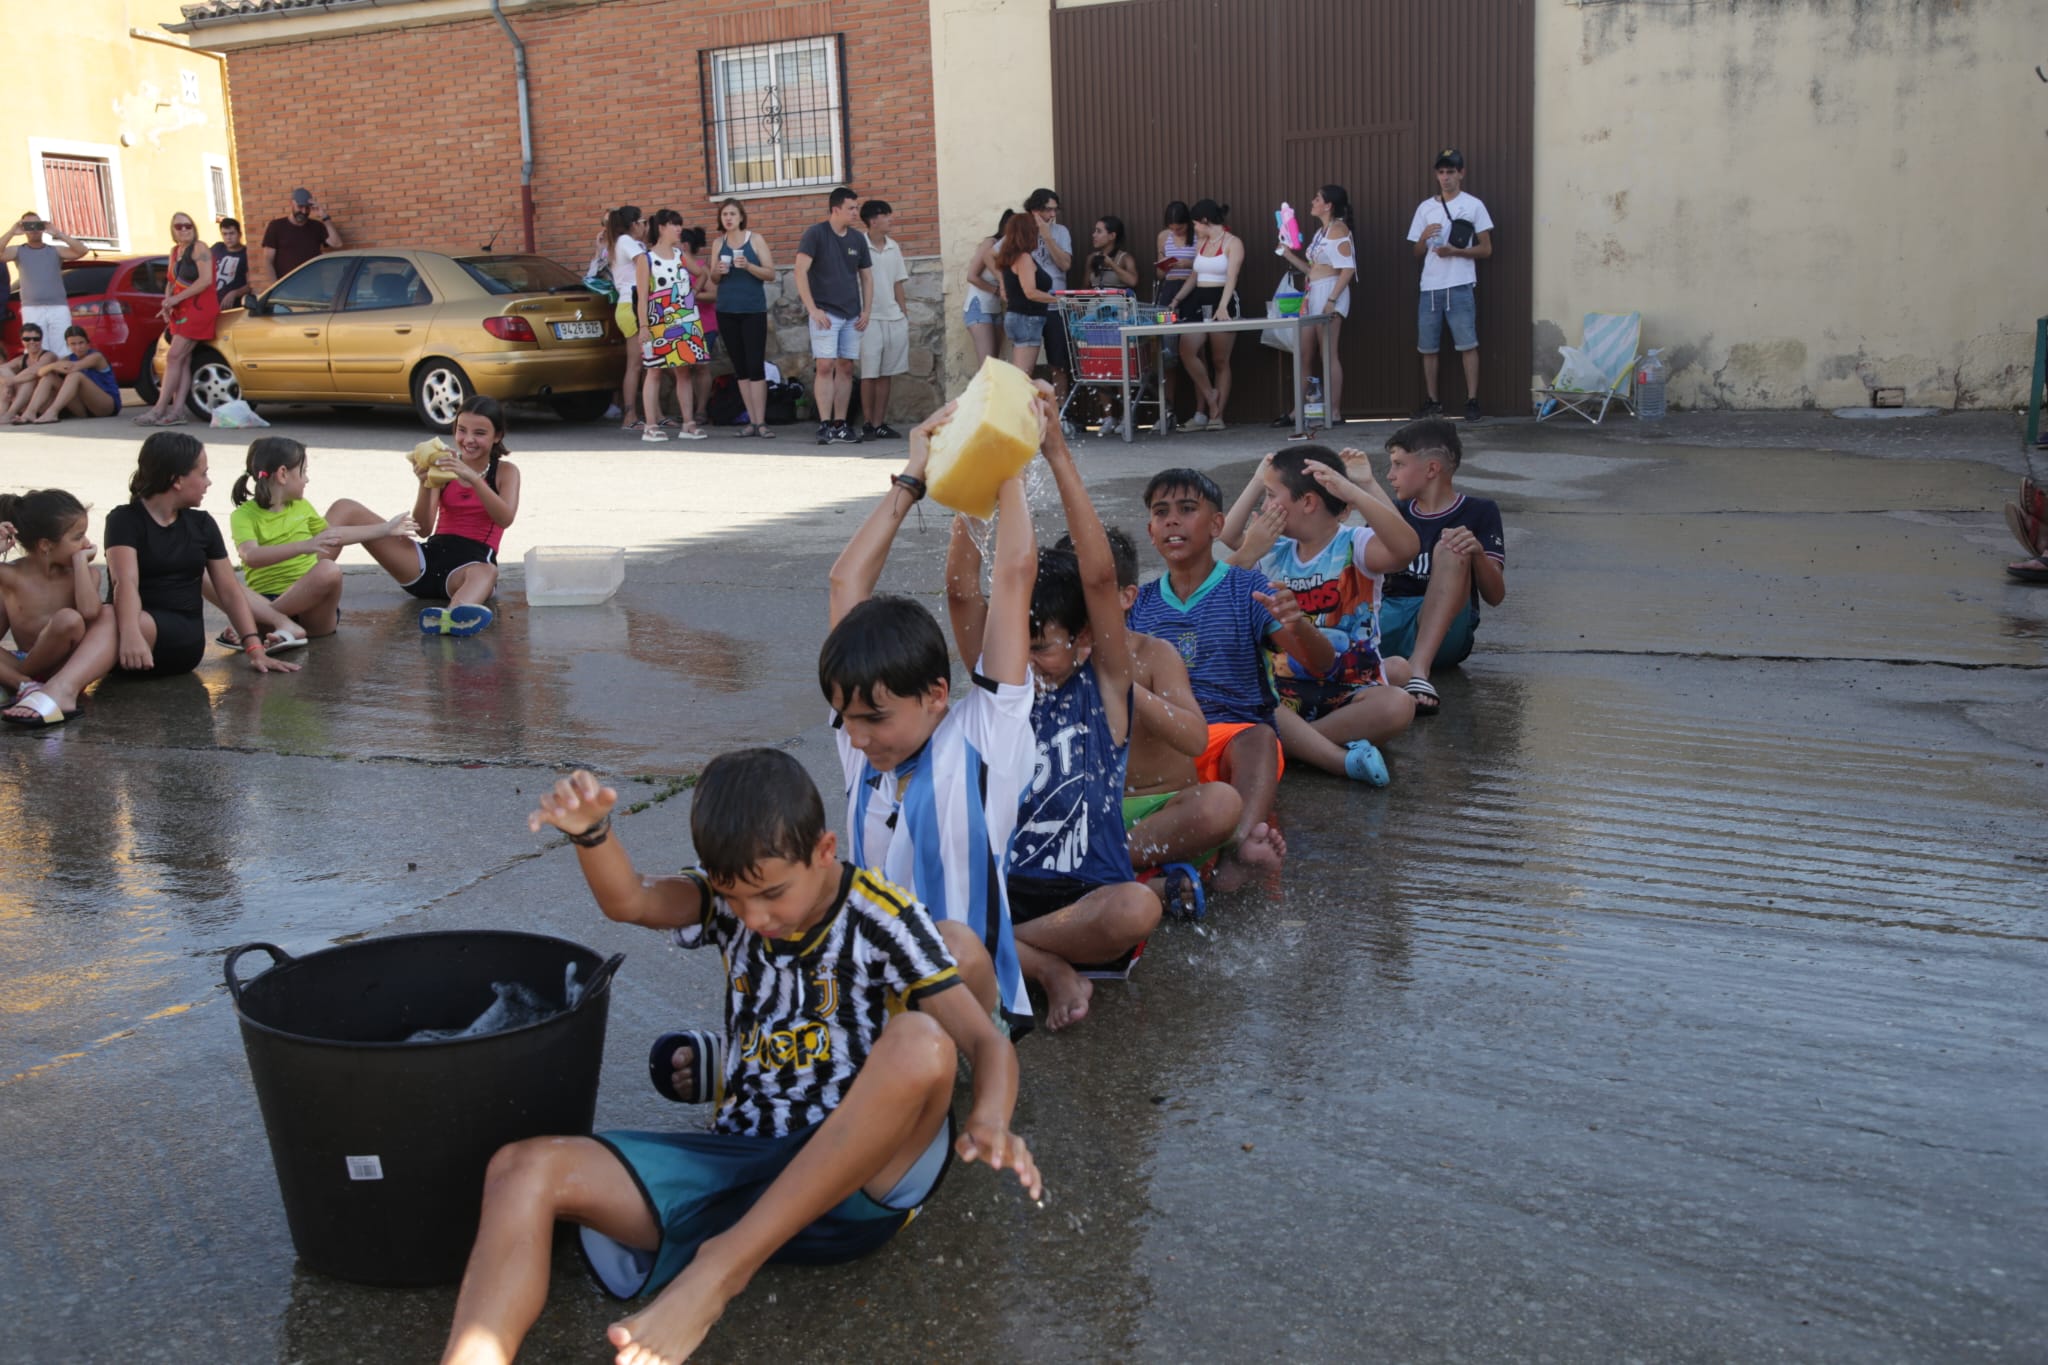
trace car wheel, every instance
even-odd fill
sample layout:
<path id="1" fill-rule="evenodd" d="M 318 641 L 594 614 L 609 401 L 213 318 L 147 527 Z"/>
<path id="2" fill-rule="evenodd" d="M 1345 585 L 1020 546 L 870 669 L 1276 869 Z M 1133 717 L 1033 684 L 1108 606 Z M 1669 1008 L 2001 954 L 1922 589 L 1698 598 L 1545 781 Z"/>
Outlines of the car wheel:
<path id="1" fill-rule="evenodd" d="M 203 420 L 210 420 L 215 410 L 241 396 L 239 383 L 228 363 L 217 352 L 201 351 L 194 355 L 187 405 L 192 414 Z"/>
<path id="2" fill-rule="evenodd" d="M 414 374 L 412 389 L 416 413 L 425 424 L 435 431 L 444 433 L 452 431 L 461 406 L 473 393 L 472 386 L 461 368 L 453 362 L 437 358 L 423 363 Z"/>
<path id="3" fill-rule="evenodd" d="M 612 404 L 612 395 L 608 392 L 588 392 L 554 395 L 549 400 L 551 408 L 562 421 L 581 423 L 601 419 Z"/>
<path id="4" fill-rule="evenodd" d="M 143 358 L 139 372 L 133 385 L 134 390 L 141 401 L 148 404 L 154 404 L 160 396 L 160 386 L 153 370 L 160 341 L 153 341 Z"/>

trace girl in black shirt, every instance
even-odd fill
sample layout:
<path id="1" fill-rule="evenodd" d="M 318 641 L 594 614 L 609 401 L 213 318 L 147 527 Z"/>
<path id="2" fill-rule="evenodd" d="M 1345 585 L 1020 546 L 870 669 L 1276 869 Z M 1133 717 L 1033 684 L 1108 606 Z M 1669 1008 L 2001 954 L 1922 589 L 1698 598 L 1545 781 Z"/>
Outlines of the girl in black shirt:
<path id="1" fill-rule="evenodd" d="M 130 485 L 131 501 L 107 514 L 104 542 L 112 580 L 118 668 L 141 676 L 167 676 L 192 671 L 203 657 L 205 642 L 201 580 L 209 577 L 256 672 L 293 672 L 299 665 L 269 659 L 213 517 L 198 509 L 210 485 L 205 447 L 193 434 L 161 430 L 144 441 Z"/>

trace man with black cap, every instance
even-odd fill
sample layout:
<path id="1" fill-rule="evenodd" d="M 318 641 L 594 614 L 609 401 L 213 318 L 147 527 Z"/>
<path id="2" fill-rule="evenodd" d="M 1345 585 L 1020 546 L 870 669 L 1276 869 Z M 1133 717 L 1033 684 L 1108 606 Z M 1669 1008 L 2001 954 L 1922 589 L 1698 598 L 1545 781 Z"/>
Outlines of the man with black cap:
<path id="1" fill-rule="evenodd" d="M 267 271 L 274 282 L 326 250 L 340 249 L 343 241 L 329 214 L 317 204 L 307 187 L 292 190 L 287 216 L 271 220 L 265 230 L 261 245 Z"/>
<path id="2" fill-rule="evenodd" d="M 1433 163 L 1439 192 L 1417 206 L 1407 238 L 1422 263 L 1418 315 L 1418 348 L 1421 353 L 1427 400 L 1415 415 L 1419 418 L 1443 415 L 1438 386 L 1440 348 L 1445 324 L 1462 359 L 1467 396 L 1465 419 L 1476 421 L 1483 415 L 1477 397 L 1479 366 L 1475 303 L 1476 261 L 1490 257 L 1492 221 L 1480 199 L 1461 190 L 1466 161 L 1457 149 L 1443 149 Z"/>

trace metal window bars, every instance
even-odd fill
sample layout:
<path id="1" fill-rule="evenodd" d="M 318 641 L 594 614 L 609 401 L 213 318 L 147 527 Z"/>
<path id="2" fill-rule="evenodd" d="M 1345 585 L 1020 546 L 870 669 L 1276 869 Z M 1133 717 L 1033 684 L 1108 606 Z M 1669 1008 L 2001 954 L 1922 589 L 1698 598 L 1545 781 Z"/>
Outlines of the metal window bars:
<path id="1" fill-rule="evenodd" d="M 42 167 L 51 220 L 71 236 L 89 245 L 111 247 L 118 243 L 110 164 L 103 159 L 43 154 Z"/>
<path id="2" fill-rule="evenodd" d="M 702 55 L 708 178 L 721 195 L 838 184 L 850 178 L 843 35 L 828 35 L 710 51 Z"/>

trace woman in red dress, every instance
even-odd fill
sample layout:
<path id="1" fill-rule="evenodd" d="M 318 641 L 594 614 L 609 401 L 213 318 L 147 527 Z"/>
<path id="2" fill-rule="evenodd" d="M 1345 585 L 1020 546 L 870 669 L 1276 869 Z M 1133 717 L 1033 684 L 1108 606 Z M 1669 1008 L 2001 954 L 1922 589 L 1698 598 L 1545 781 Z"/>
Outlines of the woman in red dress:
<path id="1" fill-rule="evenodd" d="M 154 426 L 180 425 L 186 421 L 185 402 L 190 385 L 192 351 L 197 343 L 213 339 L 219 310 L 214 263 L 210 252 L 200 246 L 195 220 L 181 212 L 172 219 L 173 244 L 168 281 L 160 315 L 168 324 L 167 335 L 172 339 L 157 404 L 133 419 L 137 425 Z"/>

